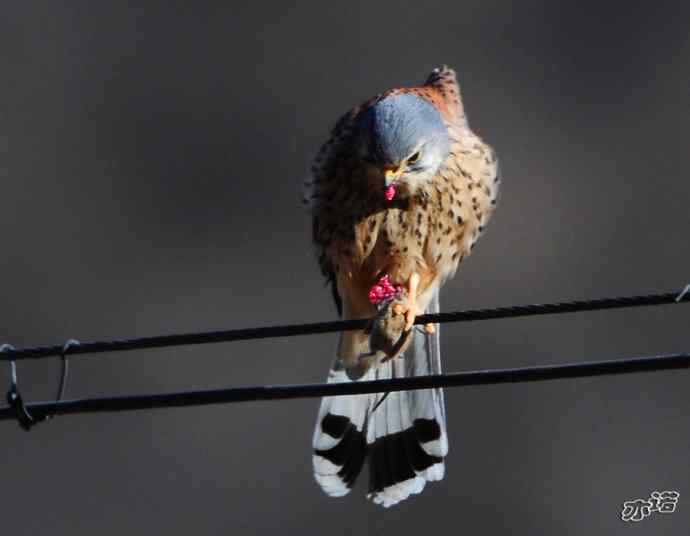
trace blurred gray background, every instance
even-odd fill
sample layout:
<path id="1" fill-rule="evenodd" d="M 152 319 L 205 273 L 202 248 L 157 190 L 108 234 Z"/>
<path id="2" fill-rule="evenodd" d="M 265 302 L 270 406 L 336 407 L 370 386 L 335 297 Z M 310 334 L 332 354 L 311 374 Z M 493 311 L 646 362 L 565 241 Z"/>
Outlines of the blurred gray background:
<path id="1" fill-rule="evenodd" d="M 17 2 L 5 5 L 0 19 L 2 208 L 0 216 L 3 249 L 0 326 L 3 341 L 17 346 L 334 319 L 336 315 L 311 253 L 308 218 L 297 201 L 310 160 L 339 114 L 388 87 L 420 83 L 432 67 L 445 63 L 457 68 L 471 125 L 498 150 L 505 178 L 499 207 L 485 237 L 441 296 L 446 310 L 674 290 L 690 282 L 688 150 L 688 6 L 679 2 L 426 1 L 422 2 L 263 3 L 231 2 Z M 431 528 L 454 534 L 580 535 L 685 534 L 690 523 L 690 373 L 675 371 L 626 376 L 449 390 L 447 396 L 451 448 L 446 479 L 391 511 L 365 501 L 365 478 L 346 499 L 329 499 L 314 485 L 309 450 L 318 401 L 305 400 L 57 418 L 26 434 L 11 422 L 0 423 L 2 496 L 0 518 L 3 534 L 28 535 L 283 533 L 318 534 L 418 534 Z M 568 362 L 690 350 L 687 306 L 445 325 L 442 338 L 445 368 L 450 371 Z M 334 335 L 315 336 L 74 358 L 68 397 L 323 381 L 330 363 Z M 677 511 L 632 524 L 619 520 L 623 502 L 668 489 L 682 493 Z M 20 385 L 29 400 L 53 397 L 59 366 L 51 360 L 20 364 Z"/>

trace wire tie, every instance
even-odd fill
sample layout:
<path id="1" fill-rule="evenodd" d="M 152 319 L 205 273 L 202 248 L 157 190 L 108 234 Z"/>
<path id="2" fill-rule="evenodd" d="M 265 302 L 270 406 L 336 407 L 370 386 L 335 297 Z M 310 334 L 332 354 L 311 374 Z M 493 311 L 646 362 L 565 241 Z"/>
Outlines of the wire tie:
<path id="1" fill-rule="evenodd" d="M 69 373 L 69 359 L 67 355 L 71 347 L 77 347 L 81 345 L 80 341 L 73 339 L 68 339 L 64 344 L 60 355 L 62 362 L 62 370 L 56 401 L 60 401 L 63 399 L 66 389 L 67 381 Z"/>
<path id="2" fill-rule="evenodd" d="M 66 391 L 67 381 L 69 374 L 69 359 L 67 355 L 71 347 L 80 346 L 80 342 L 74 339 L 69 339 L 64 344 L 60 354 L 62 366 L 61 370 L 61 374 L 56 396 L 56 402 L 60 402 L 63 398 Z M 47 419 L 51 419 L 55 417 L 55 414 L 45 416 Z"/>

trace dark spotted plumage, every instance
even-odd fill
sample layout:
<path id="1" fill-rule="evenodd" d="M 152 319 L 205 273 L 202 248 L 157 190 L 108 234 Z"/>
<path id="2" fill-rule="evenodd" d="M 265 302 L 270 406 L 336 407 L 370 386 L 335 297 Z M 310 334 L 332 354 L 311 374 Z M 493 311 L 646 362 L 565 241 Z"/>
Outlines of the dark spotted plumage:
<path id="1" fill-rule="evenodd" d="M 321 270 L 334 289 L 334 296 L 344 318 L 374 318 L 377 311 L 368 298 L 368 290 L 385 274 L 396 284 L 409 285 L 414 276 L 420 279 L 415 297 L 418 312 L 438 310 L 438 290 L 472 249 L 490 219 L 498 192 L 498 164 L 494 152 L 468 126 L 454 71 L 445 67 L 433 70 L 423 86 L 388 90 L 343 115 L 315 158 L 311 176 L 306 185 L 305 198 L 312 214 L 312 234 Z M 429 390 L 410 393 L 392 393 L 382 402 L 378 396 L 336 397 L 323 399 L 314 438 L 314 467 L 317 480 L 331 496 L 347 493 L 364 461 L 360 439 L 366 438 L 373 479 L 369 497 L 387 507 L 422 489 L 425 481 L 442 479 L 447 444 L 442 390 Z M 384 354 L 364 331 L 348 331 L 341 335 L 329 381 L 347 381 L 441 372 L 437 335 L 415 328 L 399 358 L 362 360 L 362 355 Z M 335 438 L 324 426 L 328 419 L 346 418 L 350 430 Z M 341 458 L 345 437 L 352 446 L 351 458 Z M 395 186 L 394 197 L 389 202 L 383 194 L 390 183 Z M 427 436 L 417 430 L 422 425 L 439 431 Z M 416 448 L 425 453 L 426 461 L 419 463 Z M 338 458 L 324 454 L 337 448 Z M 391 464 L 384 472 L 381 466 Z"/>

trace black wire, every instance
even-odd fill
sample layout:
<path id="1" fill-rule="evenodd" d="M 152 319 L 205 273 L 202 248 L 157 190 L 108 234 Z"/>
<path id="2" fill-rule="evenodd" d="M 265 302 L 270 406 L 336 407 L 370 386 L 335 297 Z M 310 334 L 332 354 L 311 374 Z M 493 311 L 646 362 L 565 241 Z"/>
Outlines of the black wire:
<path id="1" fill-rule="evenodd" d="M 436 375 L 341 383 L 246 387 L 211 390 L 73 400 L 58 402 L 43 402 L 26 404 L 28 411 L 38 419 L 46 415 L 61 414 L 92 413 L 191 406 L 264 400 L 277 400 L 372 393 L 433 388 L 529 382 L 677 369 L 690 368 L 690 353 L 677 354 L 580 363 L 503 369 L 483 370 Z M 15 410 L 10 407 L 0 408 L 0 420 L 16 419 Z"/>
<path id="2" fill-rule="evenodd" d="M 120 340 L 85 342 L 69 349 L 70 356 L 93 353 L 100 353 L 201 344 L 324 333 L 347 330 L 363 329 L 369 320 L 364 319 L 239 329 L 167 335 Z M 416 324 L 477 321 L 483 320 L 578 312 L 622 308 L 638 307 L 690 302 L 690 292 L 681 295 L 677 292 L 641 296 L 621 297 L 547 304 L 537 304 L 421 315 L 416 318 Z M 11 349 L 0 354 L 0 360 L 10 360 L 33 359 L 62 355 L 63 349 L 62 345 Z"/>

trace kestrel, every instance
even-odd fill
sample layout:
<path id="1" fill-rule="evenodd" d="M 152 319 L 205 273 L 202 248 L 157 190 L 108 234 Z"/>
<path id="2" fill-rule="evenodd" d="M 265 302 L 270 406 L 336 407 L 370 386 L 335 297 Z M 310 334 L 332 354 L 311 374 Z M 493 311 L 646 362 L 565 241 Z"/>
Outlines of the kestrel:
<path id="1" fill-rule="evenodd" d="M 499 181 L 497 160 L 493 150 L 469 129 L 454 71 L 444 66 L 433 70 L 423 86 L 391 89 L 344 114 L 315 158 L 304 196 L 312 215 L 313 237 L 322 271 L 330 284 L 339 314 L 345 319 L 372 318 L 367 330 L 341 332 L 328 382 L 347 382 L 441 373 L 438 326 L 413 327 L 416 314 L 439 312 L 439 288 L 454 275 L 459 263 L 469 254 L 490 218 L 496 202 Z M 322 398 L 313 440 L 313 467 L 316 480 L 331 497 L 347 495 L 368 456 L 370 477 L 368 499 L 387 507 L 423 490 L 426 481 L 442 480 L 445 471 L 444 460 L 448 450 L 443 392 L 439 389 Z"/>

